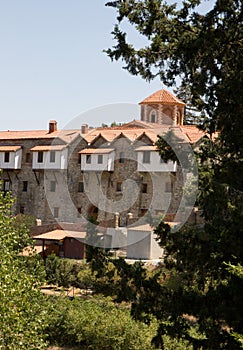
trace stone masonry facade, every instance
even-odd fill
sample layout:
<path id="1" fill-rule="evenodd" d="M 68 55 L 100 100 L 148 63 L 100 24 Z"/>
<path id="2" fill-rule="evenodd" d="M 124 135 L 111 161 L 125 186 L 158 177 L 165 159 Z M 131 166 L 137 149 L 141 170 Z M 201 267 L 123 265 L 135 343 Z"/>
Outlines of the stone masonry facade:
<path id="1" fill-rule="evenodd" d="M 156 217 L 162 215 L 172 220 L 180 203 L 183 187 L 180 164 L 170 164 L 167 171 L 167 165 L 161 162 L 153 167 L 153 159 L 159 162 L 158 153 L 155 146 L 158 135 L 171 129 L 180 130 L 187 142 L 193 145 L 203 136 L 199 134 L 195 139 L 196 127 L 183 129 L 184 104 L 169 93 L 162 90 L 149 97 L 141 103 L 141 120 L 114 127 L 89 129 L 83 126 L 80 130 L 57 130 L 57 124 L 53 120 L 49 124 L 49 130 L 39 131 L 0 131 L 0 154 L 2 161 L 0 165 L 3 191 L 11 190 L 12 194 L 16 199 L 13 210 L 15 214 L 22 213 L 32 215 L 46 224 L 55 222 L 62 223 L 83 223 L 91 216 L 96 217 L 101 226 L 108 227 L 116 227 L 117 215 L 119 219 L 119 226 L 126 226 L 132 223 L 142 222 L 149 215 Z M 16 157 L 13 146 L 20 146 L 22 151 L 20 167 L 11 166 L 8 159 L 9 155 Z M 138 155 L 140 151 L 145 167 L 147 164 L 150 168 L 138 171 Z M 108 159 L 111 168 L 100 171 L 99 167 Z M 92 170 L 85 170 L 83 162 L 88 163 Z M 60 158 L 64 165 L 58 166 L 56 160 Z M 153 111 L 159 111 L 164 113 L 153 116 Z M 190 131 L 194 136 L 194 140 L 190 139 Z M 43 161 L 42 155 L 46 156 L 47 162 Z M 151 159 L 151 154 L 158 154 Z"/>

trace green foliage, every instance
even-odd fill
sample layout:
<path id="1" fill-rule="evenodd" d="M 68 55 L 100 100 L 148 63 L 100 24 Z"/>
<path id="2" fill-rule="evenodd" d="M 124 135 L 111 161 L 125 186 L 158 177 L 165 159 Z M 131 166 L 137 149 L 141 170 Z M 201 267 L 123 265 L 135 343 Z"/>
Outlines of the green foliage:
<path id="1" fill-rule="evenodd" d="M 35 224 L 35 217 L 31 215 L 24 214 L 20 214 L 16 216 L 15 219 L 16 226 L 18 226 L 24 225 L 29 231 Z"/>
<path id="2" fill-rule="evenodd" d="M 238 116 L 241 112 L 237 110 L 241 103 L 239 99 L 241 88 L 242 32 L 240 23 L 242 23 L 242 4 L 239 0 L 223 1 L 215 1 L 213 9 L 204 14 L 198 12 L 197 6 L 203 1 L 185 0 L 181 6 L 172 5 L 160 0 L 131 0 L 127 1 L 120 0 L 108 2 L 107 6 L 115 8 L 117 12 L 117 22 L 112 33 L 117 45 L 105 51 L 112 60 L 123 60 L 126 64 L 125 68 L 133 75 L 139 75 L 148 81 L 157 77 L 167 86 L 174 84 L 178 75 L 182 80 L 182 85 L 190 87 L 191 101 L 198 110 L 203 111 L 209 116 L 208 126 L 211 131 L 216 125 L 221 129 L 225 122 L 230 126 L 230 122 L 225 119 L 227 114 L 232 114 L 233 110 Z M 145 47 L 137 48 L 128 42 L 122 23 L 126 19 L 142 37 L 147 38 Z M 224 108 L 227 104 L 227 113 Z"/>
<path id="3" fill-rule="evenodd" d="M 24 247 L 31 246 L 31 242 L 28 231 L 22 222 L 19 226 L 16 219 L 11 216 L 11 209 L 13 202 L 9 193 L 6 194 L 0 193 L 0 295 L 0 348 L 17 350 L 20 349 L 46 349 L 44 332 L 46 313 L 42 296 L 38 289 L 40 282 L 43 277 L 43 271 L 42 264 L 37 257 L 33 254 L 26 258 L 21 255 Z"/>
<path id="4" fill-rule="evenodd" d="M 175 89 L 174 92 L 176 96 L 186 104 L 185 108 L 185 112 L 183 124 L 190 125 L 197 125 L 199 126 L 203 124 L 204 115 L 199 112 L 197 108 L 193 105 L 192 99 L 192 95 L 190 91 L 190 87 L 188 82 L 184 81 L 180 87 Z"/>
<path id="5" fill-rule="evenodd" d="M 46 263 L 46 279 L 49 284 L 53 284 L 66 288 L 71 286 L 78 287 L 80 286 L 79 280 L 78 276 L 81 270 L 81 263 L 79 263 L 75 260 L 67 259 L 61 259 L 59 258 L 54 254 L 47 256 Z"/>
<path id="6" fill-rule="evenodd" d="M 82 300 L 76 298 L 72 301 L 62 298 L 57 299 L 52 299 L 51 302 L 55 311 L 52 313 L 48 330 L 49 338 L 51 343 L 66 346 L 77 346 L 81 349 L 106 350 L 128 350 L 147 350 L 152 349 L 151 343 L 151 339 L 154 333 L 154 327 L 145 325 L 137 322 L 132 319 L 127 309 L 123 309 L 114 305 L 113 303 L 106 299 L 100 299 Z"/>
<path id="7" fill-rule="evenodd" d="M 194 349 L 242 349 L 243 312 L 241 268 L 243 264 L 242 229 L 243 215 L 242 174 L 243 170 L 242 153 L 243 146 L 242 127 L 242 2 L 237 0 L 223 1 L 215 1 L 211 10 L 203 14 L 198 12 L 197 5 L 202 4 L 201 0 L 185 0 L 181 6 L 171 5 L 159 0 L 135 0 L 125 1 L 119 0 L 107 3 L 117 10 L 117 22 L 113 32 L 118 45 L 106 51 L 112 60 L 124 60 L 128 71 L 132 74 L 141 76 L 145 79 L 150 80 L 158 76 L 165 85 L 172 85 L 180 76 L 182 88 L 187 87 L 191 102 L 204 116 L 203 126 L 210 136 L 204 143 L 198 153 L 199 177 L 199 194 L 197 202 L 199 207 L 203 212 L 205 223 L 204 227 L 185 227 L 179 232 L 172 233 L 169 229 L 161 224 L 156 231 L 166 251 L 166 266 L 169 270 L 169 278 L 159 274 L 143 285 L 144 291 L 138 303 L 133 305 L 137 317 L 154 314 L 160 323 L 157 341 L 162 344 L 164 334 L 185 338 L 193 344 Z M 136 28 L 137 32 L 147 38 L 146 47 L 136 48 L 128 42 L 122 27 L 123 20 L 128 20 L 130 24 Z M 170 140 L 159 139 L 157 144 L 164 159 L 174 159 L 177 150 L 170 144 Z M 217 139 L 211 135 L 216 131 L 220 132 Z"/>

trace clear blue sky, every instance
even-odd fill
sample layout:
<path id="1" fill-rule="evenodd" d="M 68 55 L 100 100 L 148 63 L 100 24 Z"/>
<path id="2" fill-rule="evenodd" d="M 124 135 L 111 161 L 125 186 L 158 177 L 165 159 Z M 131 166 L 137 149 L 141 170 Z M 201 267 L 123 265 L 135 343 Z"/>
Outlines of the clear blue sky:
<path id="1" fill-rule="evenodd" d="M 1 47 L 0 62 L 0 130 L 13 130 L 46 129 L 49 119 L 56 119 L 60 128 L 65 127 L 76 115 L 81 115 L 78 119 L 78 123 L 86 122 L 92 124 L 109 123 L 113 121 L 127 121 L 139 117 L 137 109 L 132 104 L 136 104 L 144 98 L 162 87 L 159 80 L 148 83 L 137 77 L 132 76 L 121 68 L 123 63 L 112 63 L 102 50 L 113 45 L 111 33 L 115 20 L 115 10 L 104 6 L 107 1 L 99 0 L 0 0 L 0 43 Z M 131 39 L 135 39 L 135 33 L 130 33 Z M 81 114 L 89 109 L 90 113 Z M 104 108 L 95 108 L 99 106 L 107 106 Z"/>

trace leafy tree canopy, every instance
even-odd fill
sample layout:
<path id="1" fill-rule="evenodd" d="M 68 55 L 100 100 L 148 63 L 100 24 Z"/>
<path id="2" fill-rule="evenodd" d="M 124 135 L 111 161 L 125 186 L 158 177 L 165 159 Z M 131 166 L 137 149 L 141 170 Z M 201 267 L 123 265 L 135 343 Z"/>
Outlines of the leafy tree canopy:
<path id="1" fill-rule="evenodd" d="M 44 334 L 45 321 L 46 313 L 42 296 L 38 289 L 40 282 L 44 277 L 42 265 L 35 255 L 31 246 L 32 242 L 27 229 L 23 222 L 18 223 L 18 219 L 11 216 L 11 209 L 13 202 L 9 193 L 5 194 L 0 191 L 0 293 L 0 349 L 46 349 Z M 27 258 L 22 255 L 23 250 L 26 246 L 30 246 L 29 251 L 30 256 Z"/>
<path id="2" fill-rule="evenodd" d="M 185 0 L 180 7 L 161 0 L 120 0 L 106 3 L 117 10 L 117 21 L 113 33 L 117 45 L 105 51 L 113 61 L 121 59 L 125 62 L 125 67 L 131 74 L 139 75 L 148 81 L 157 77 L 167 86 L 172 86 L 179 76 L 182 86 L 188 86 L 192 103 L 204 116 L 204 128 L 211 136 L 216 130 L 220 134 L 205 140 L 198 151 L 199 181 L 198 205 L 203 211 L 205 222 L 203 227 L 185 227 L 178 232 L 173 233 L 161 223 L 156 230 L 161 245 L 166 247 L 166 265 L 170 272 L 170 278 L 161 285 L 157 280 L 151 280 L 139 301 L 136 310 L 153 313 L 161 322 L 158 336 L 167 332 L 174 335 L 187 337 L 196 349 L 239 349 L 243 347 L 242 290 L 243 285 L 242 272 L 243 261 L 242 232 L 243 213 L 242 162 L 243 139 L 242 134 L 242 21 L 243 17 L 242 2 L 235 0 L 215 0 L 212 9 L 205 13 L 199 13 L 197 7 L 203 1 L 197 0 Z M 127 41 L 127 36 L 123 29 L 123 23 L 126 19 L 148 41 L 144 47 L 137 48 Z M 165 161 L 174 157 L 173 150 L 160 138 L 157 144 Z M 191 332 L 191 320 L 183 316 L 188 313 L 193 319 L 195 333 Z M 151 290 L 154 282 L 156 286 Z"/>

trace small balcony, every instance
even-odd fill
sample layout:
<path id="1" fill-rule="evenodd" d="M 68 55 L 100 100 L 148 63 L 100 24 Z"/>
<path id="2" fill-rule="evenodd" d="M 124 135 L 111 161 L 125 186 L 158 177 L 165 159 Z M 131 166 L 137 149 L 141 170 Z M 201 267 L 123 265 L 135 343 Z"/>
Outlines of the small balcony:
<path id="1" fill-rule="evenodd" d="M 22 154 L 22 150 L 21 146 L 0 146 L 0 168 L 3 169 L 15 170 L 16 169 L 21 169 Z"/>
<path id="2" fill-rule="evenodd" d="M 47 169 L 54 170 L 60 170 L 67 169 L 67 165 L 68 151 L 66 145 L 51 145 L 47 146 L 36 146 L 30 150 L 33 152 L 33 157 L 32 168 L 35 170 Z"/>
<path id="3" fill-rule="evenodd" d="M 115 154 L 114 149 L 110 148 L 98 148 L 96 149 L 92 148 L 88 148 L 78 152 L 81 156 L 81 170 L 84 171 L 96 171 L 101 172 L 106 171 L 110 172 L 114 171 L 114 164 Z"/>
<path id="4" fill-rule="evenodd" d="M 168 161 L 167 163 L 164 162 L 159 154 L 159 153 L 156 146 L 141 146 L 136 149 L 137 155 L 137 168 L 138 172 L 176 172 L 177 167 L 177 163 L 172 161 Z"/>

